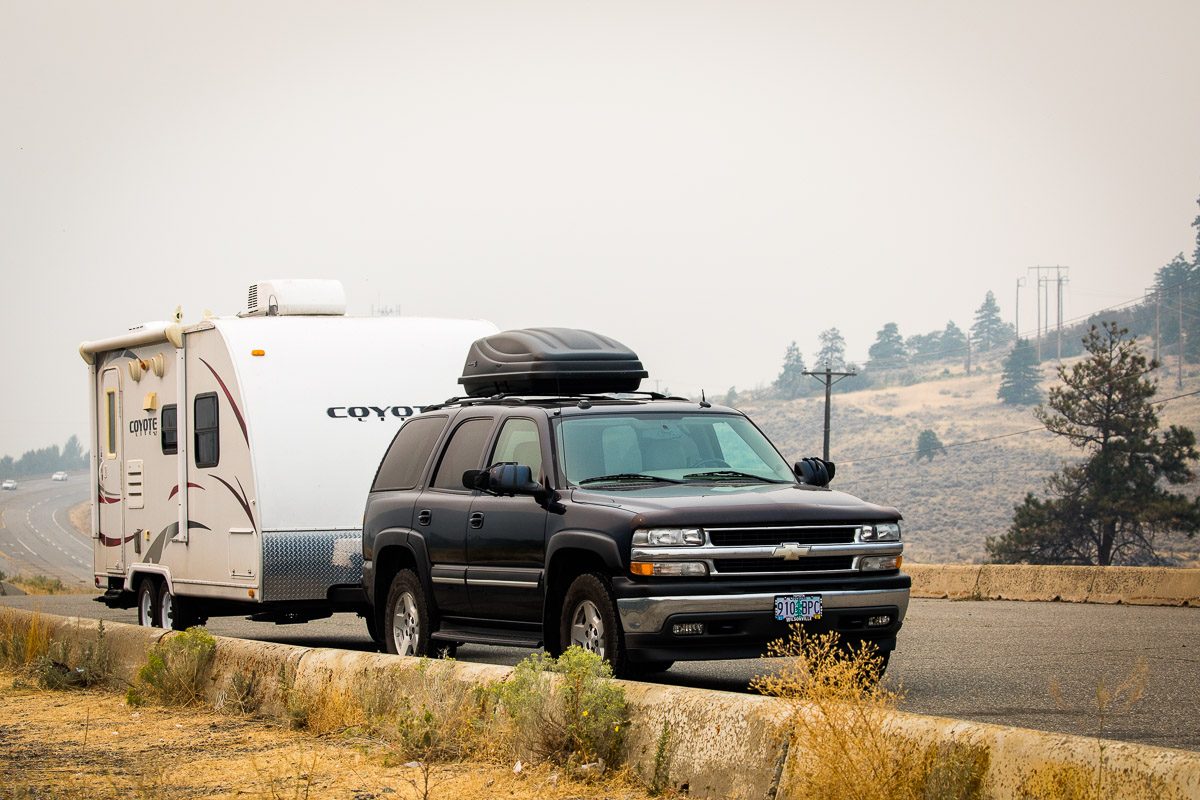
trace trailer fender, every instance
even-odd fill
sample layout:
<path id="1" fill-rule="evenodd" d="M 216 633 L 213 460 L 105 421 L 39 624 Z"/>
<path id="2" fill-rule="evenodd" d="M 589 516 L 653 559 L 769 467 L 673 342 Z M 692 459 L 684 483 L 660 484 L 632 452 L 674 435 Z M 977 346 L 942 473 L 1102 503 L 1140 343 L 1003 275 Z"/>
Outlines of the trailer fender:
<path id="1" fill-rule="evenodd" d="M 165 581 L 169 592 L 176 594 L 173 587 L 173 583 L 169 568 L 159 565 L 139 563 L 131 567 L 125 578 L 123 590 L 134 593 L 137 589 L 137 585 L 143 576 L 150 575 L 160 578 Z"/>

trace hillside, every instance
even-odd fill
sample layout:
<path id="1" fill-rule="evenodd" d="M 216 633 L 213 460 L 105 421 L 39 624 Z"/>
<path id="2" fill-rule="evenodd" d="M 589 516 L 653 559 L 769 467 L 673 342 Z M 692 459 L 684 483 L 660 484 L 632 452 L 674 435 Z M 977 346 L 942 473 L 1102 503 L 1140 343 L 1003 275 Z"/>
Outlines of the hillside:
<path id="1" fill-rule="evenodd" d="M 1040 427 L 1031 407 L 1006 406 L 996 399 L 1000 378 L 999 359 L 991 359 L 983 363 L 984 372 L 966 376 L 956 364 L 957 374 L 915 384 L 834 395 L 830 454 L 838 468 L 834 486 L 871 501 L 898 507 L 904 515 L 908 557 L 920 562 L 977 562 L 985 560 L 984 538 L 1007 530 L 1014 507 L 1030 491 L 1041 495 L 1045 478 L 1067 461 L 1078 458 L 1078 452 L 1045 430 L 961 447 L 950 447 L 931 461 L 913 461 L 919 431 L 932 428 L 946 446 Z M 822 453 L 823 397 L 783 401 L 745 397 L 737 406 L 752 416 L 790 459 Z M 1200 433 L 1200 395 L 1167 403 L 1159 414 L 1162 425 L 1183 424 Z M 1160 375 L 1160 398 L 1200 390 L 1200 371 L 1185 372 L 1183 389 L 1177 389 L 1174 373 Z M 1172 556 L 1182 564 L 1200 565 L 1200 541 L 1181 537 L 1172 547 Z M 1056 382 L 1054 362 L 1044 364 L 1043 391 Z M 1200 484 L 1195 482 L 1181 489 L 1190 495 L 1200 494 Z"/>

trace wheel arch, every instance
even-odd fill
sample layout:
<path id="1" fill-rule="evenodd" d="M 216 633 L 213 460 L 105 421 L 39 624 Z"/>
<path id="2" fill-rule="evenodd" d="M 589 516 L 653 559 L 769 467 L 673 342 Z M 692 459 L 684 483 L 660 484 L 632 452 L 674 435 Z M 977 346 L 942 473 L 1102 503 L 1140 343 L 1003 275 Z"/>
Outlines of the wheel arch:
<path id="1" fill-rule="evenodd" d="M 625 568 L 616 540 L 605 534 L 589 531 L 565 531 L 554 536 L 547 547 L 545 589 L 542 619 L 543 635 L 547 651 L 555 655 L 562 650 L 559 628 L 562 601 L 572 581 L 581 574 L 596 573 L 606 576 L 620 574 Z"/>
<path id="2" fill-rule="evenodd" d="M 426 546 L 423 537 L 416 532 L 408 529 L 388 529 L 379 533 L 375 538 L 374 549 L 373 573 L 370 587 L 364 587 L 368 592 L 369 606 L 377 624 L 382 626 L 388 591 L 394 577 L 403 569 L 412 569 L 416 574 L 427 599 L 431 612 L 435 610 Z"/>

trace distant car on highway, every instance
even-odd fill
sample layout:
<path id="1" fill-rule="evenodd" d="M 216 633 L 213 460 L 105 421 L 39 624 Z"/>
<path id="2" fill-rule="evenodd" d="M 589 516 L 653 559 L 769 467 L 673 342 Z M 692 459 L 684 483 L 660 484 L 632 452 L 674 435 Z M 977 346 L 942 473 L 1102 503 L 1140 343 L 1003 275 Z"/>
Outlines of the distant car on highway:
<path id="1" fill-rule="evenodd" d="M 51 476 L 51 480 L 56 481 L 68 481 L 68 474 L 64 471 L 58 471 Z"/>
<path id="2" fill-rule="evenodd" d="M 11 479 L 5 479 L 0 485 L 0 489 L 7 490 L 13 490 L 17 489 L 18 485 L 16 481 Z"/>

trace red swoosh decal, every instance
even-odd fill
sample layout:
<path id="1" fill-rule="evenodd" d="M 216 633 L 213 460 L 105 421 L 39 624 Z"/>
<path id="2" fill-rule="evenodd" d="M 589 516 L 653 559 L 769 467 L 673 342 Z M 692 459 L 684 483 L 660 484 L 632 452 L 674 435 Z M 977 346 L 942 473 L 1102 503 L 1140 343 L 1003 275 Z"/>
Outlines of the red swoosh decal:
<path id="1" fill-rule="evenodd" d="M 247 444 L 248 444 L 248 434 L 246 424 L 242 414 L 225 383 L 216 371 L 204 358 L 198 359 L 210 370 L 229 402 L 233 410 Z"/>
<path id="2" fill-rule="evenodd" d="M 119 546 L 134 539 L 138 535 L 138 531 L 122 539 L 122 538 L 109 537 L 99 533 L 98 538 L 104 546 L 109 547 Z"/>
<path id="3" fill-rule="evenodd" d="M 168 499 L 169 500 L 176 496 L 179 491 L 179 486 L 175 485 L 169 494 Z M 199 485 L 194 483 L 188 482 L 187 485 L 188 488 L 195 488 L 199 489 L 204 490 L 205 487 Z"/>
<path id="4" fill-rule="evenodd" d="M 119 503 L 122 499 L 120 495 L 113 495 L 98 485 L 98 501 L 102 504 L 110 504 Z"/>

